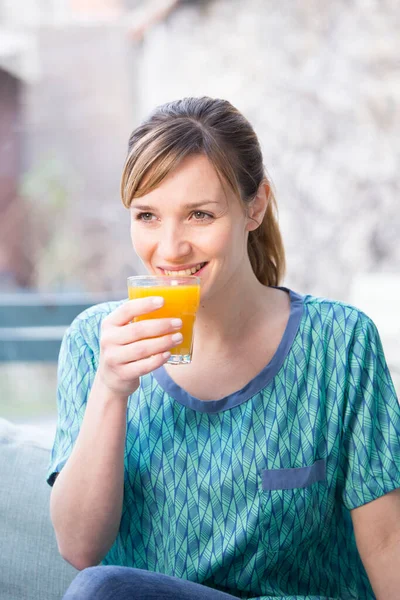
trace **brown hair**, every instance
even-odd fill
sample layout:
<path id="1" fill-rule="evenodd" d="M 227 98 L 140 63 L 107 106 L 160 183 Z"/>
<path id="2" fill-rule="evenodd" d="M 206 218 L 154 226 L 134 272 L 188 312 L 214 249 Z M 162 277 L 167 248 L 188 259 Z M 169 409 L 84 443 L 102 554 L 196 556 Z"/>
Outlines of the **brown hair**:
<path id="1" fill-rule="evenodd" d="M 221 177 L 226 181 L 246 205 L 255 198 L 262 181 L 268 184 L 268 206 L 262 223 L 257 229 L 249 233 L 248 244 L 249 257 L 254 272 L 259 281 L 266 285 L 279 285 L 285 271 L 285 254 L 277 219 L 277 206 L 271 183 L 264 169 L 261 148 L 253 128 L 244 116 L 226 100 L 202 97 L 198 98 L 186 98 L 159 106 L 140 126 L 134 130 L 129 140 L 128 154 L 122 175 L 121 194 L 124 205 L 129 208 L 134 198 L 142 196 L 155 189 L 172 170 L 176 168 L 183 159 L 191 155 L 202 154 L 207 156 Z"/>

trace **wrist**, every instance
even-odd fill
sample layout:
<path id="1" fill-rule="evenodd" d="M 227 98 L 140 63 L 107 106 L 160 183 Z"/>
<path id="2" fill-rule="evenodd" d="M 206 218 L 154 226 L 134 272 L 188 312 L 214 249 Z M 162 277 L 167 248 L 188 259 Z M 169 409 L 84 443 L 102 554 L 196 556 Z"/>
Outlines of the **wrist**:
<path id="1" fill-rule="evenodd" d="M 126 407 L 128 401 L 129 395 L 128 393 L 122 391 L 118 391 L 109 387 L 104 381 L 99 373 L 96 373 L 90 396 L 96 396 L 96 402 L 101 402 L 107 404 L 116 402 Z"/>

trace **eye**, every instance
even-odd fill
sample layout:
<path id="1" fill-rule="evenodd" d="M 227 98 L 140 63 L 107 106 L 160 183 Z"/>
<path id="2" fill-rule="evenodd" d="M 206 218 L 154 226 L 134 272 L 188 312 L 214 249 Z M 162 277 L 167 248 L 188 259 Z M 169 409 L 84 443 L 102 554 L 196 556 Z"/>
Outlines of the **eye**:
<path id="1" fill-rule="evenodd" d="M 136 220 L 141 220 L 145 222 L 149 222 L 153 220 L 154 215 L 152 213 L 148 212 L 141 212 L 136 215 Z"/>
<path id="2" fill-rule="evenodd" d="M 203 221 L 207 220 L 212 219 L 212 215 L 211 215 L 208 213 L 201 211 L 195 211 L 192 213 L 193 219 L 199 221 Z"/>

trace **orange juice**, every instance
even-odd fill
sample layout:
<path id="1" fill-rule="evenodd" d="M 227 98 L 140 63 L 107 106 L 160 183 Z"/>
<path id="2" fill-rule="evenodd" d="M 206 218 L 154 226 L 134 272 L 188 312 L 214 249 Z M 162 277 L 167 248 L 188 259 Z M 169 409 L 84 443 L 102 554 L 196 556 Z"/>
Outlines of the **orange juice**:
<path id="1" fill-rule="evenodd" d="M 171 284 L 151 285 L 130 284 L 128 279 L 128 291 L 129 299 L 135 299 L 152 296 L 160 296 L 164 298 L 165 303 L 161 308 L 147 314 L 135 317 L 134 321 L 158 318 L 181 318 L 183 323 L 180 331 L 183 336 L 183 340 L 181 344 L 171 349 L 171 362 L 176 364 L 190 362 L 193 343 L 193 328 L 195 320 L 196 312 L 199 306 L 200 298 L 200 286 L 197 282 L 198 278 L 193 277 L 195 283 L 173 285 L 179 278 L 171 278 Z M 174 360 L 174 357 L 178 358 L 179 356 L 186 357 L 181 360 Z M 185 277 L 186 280 L 191 278 Z"/>

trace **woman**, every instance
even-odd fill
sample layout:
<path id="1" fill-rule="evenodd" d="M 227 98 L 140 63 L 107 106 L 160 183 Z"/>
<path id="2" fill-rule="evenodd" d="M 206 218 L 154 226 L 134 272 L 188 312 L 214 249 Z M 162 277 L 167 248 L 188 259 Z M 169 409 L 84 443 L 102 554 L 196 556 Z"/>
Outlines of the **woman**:
<path id="1" fill-rule="evenodd" d="M 68 590 L 64 599 L 168 598 L 221 600 L 231 598 L 397 598 L 400 581 L 400 411 L 376 328 L 367 316 L 350 305 L 298 294 L 279 286 L 284 270 L 284 252 L 275 214 L 275 200 L 264 170 L 259 142 L 249 123 L 229 102 L 207 98 L 189 98 L 160 107 L 132 134 L 122 180 L 122 200 L 131 213 L 132 244 L 150 274 L 172 275 L 196 267 L 201 281 L 201 303 L 195 326 L 193 363 L 176 368 L 166 364 L 171 348 L 180 343 L 180 320 L 158 319 L 132 323 L 134 317 L 157 309 L 162 299 L 152 298 L 97 305 L 75 319 L 64 339 L 59 360 L 58 427 L 47 479 L 52 486 L 51 513 L 61 555 L 81 571 Z"/>

